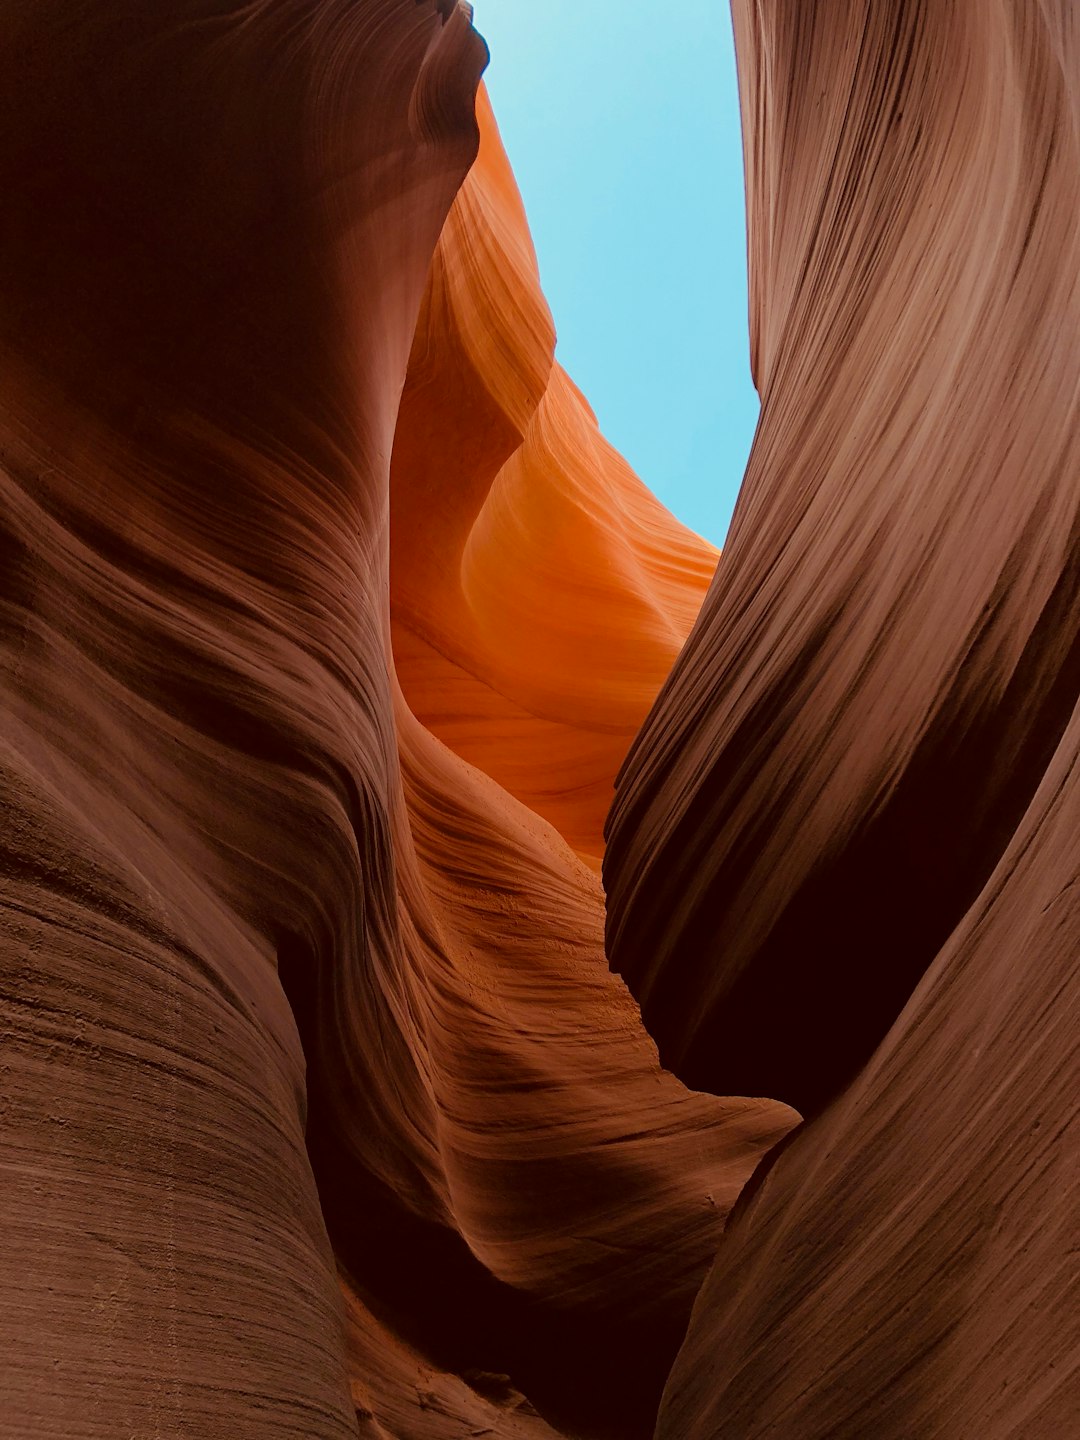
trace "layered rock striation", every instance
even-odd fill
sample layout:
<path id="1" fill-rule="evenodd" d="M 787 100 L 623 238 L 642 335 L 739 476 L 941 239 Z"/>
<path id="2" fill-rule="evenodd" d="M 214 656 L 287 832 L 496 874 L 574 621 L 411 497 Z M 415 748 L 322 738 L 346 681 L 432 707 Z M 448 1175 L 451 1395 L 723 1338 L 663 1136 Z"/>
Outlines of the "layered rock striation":
<path id="1" fill-rule="evenodd" d="M 0 437 L 3 798 L 4 1227 L 14 1264 L 5 1270 L 3 1409 L 19 1434 L 265 1436 L 645 1435 L 724 1217 L 757 1161 L 795 1119 L 780 1103 L 696 1096 L 662 1071 L 633 1004 L 604 961 L 599 835 L 617 767 L 693 619 L 716 555 L 664 513 L 599 435 L 590 410 L 559 367 L 518 195 L 477 82 L 485 56 L 464 8 L 389 1 L 71 5 L 11 6 L 0 62 L 4 83 Z"/>
<path id="2" fill-rule="evenodd" d="M 0 1411 L 16 1436 L 363 1437 L 367 1440 L 617 1440 L 773 1436 L 1070 1436 L 1077 1420 L 1075 1253 L 1077 615 L 1080 36 L 1065 0 L 734 4 L 746 142 L 754 363 L 763 417 L 724 556 L 669 517 L 600 434 L 588 404 L 562 369 L 519 194 L 480 80 L 486 50 L 455 0 L 8 1 L 0 41 L 0 800 L 0 1216 L 3 1222 Z"/>
<path id="3" fill-rule="evenodd" d="M 807 1114 L 821 1110 L 871 1056 L 920 979 L 986 884 L 1018 827 L 1067 726 L 1078 692 L 1077 427 L 1077 48 L 1072 6 L 960 4 L 943 10 L 899 0 L 830 6 L 735 5 L 747 169 L 752 355 L 762 414 L 723 558 L 696 626 L 628 761 L 611 817 L 605 870 L 611 962 L 630 982 L 665 1061 L 702 1088 L 780 1095 Z"/>
<path id="4" fill-rule="evenodd" d="M 413 345 L 396 438 L 391 483 L 391 607 L 396 668 L 409 705 L 429 730 L 551 824 L 592 868 L 599 869 L 613 778 L 694 621 L 715 568 L 717 552 L 666 512 L 600 434 L 591 408 L 553 357 L 554 336 L 523 209 L 484 91 L 480 91 L 480 153 L 451 211 L 436 251 Z"/>
<path id="5" fill-rule="evenodd" d="M 1080 36 L 1071 4 L 843 4 L 797 7 L 735 3 L 749 203 L 752 346 L 763 412 L 729 539 L 698 623 L 625 766 L 605 861 L 610 956 L 638 996 L 665 1063 L 702 1088 L 777 1095 L 814 1118 L 764 1163 L 730 1221 L 666 1391 L 658 1438 L 1068 1436 L 1080 1426 L 1077 1307 L 1078 1063 L 1077 707 L 1080 690 Z"/>

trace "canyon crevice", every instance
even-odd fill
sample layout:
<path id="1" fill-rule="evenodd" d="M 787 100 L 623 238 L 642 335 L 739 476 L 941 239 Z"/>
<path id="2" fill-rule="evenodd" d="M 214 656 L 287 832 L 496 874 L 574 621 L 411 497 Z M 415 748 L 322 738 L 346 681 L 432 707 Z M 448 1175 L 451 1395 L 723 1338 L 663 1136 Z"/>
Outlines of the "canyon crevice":
<path id="1" fill-rule="evenodd" d="M 1080 1423 L 1077 1316 L 1080 568 L 1080 28 L 1069 0 L 850 0 L 802 6 L 734 0 L 747 181 L 752 355 L 762 417 L 723 556 L 671 517 L 602 435 L 587 401 L 560 365 L 523 206 L 481 78 L 487 56 L 466 5 L 436 0 L 6 1 L 0 53 L 0 356 L 0 1214 L 5 1232 L 0 1415 L 18 1438 L 363 1436 L 367 1440 L 668 1440 L 1072 1436 Z"/>

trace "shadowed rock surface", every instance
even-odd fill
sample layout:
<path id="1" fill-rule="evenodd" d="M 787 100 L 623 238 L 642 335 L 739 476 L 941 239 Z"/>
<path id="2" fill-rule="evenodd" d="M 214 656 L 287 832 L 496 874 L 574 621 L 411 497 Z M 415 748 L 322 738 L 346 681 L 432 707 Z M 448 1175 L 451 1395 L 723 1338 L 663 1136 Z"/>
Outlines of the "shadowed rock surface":
<path id="1" fill-rule="evenodd" d="M 1080 1431 L 1078 1032 L 1078 751 L 1080 528 L 1080 31 L 1072 4 L 735 3 L 748 184 L 753 354 L 763 413 L 730 536 L 699 620 L 619 779 L 605 866 L 610 956 L 637 994 L 663 1060 L 692 1085 L 777 1095 L 817 1116 L 763 1165 L 732 1218 L 664 1396 L 658 1440 L 728 1437 L 1068 1437 Z"/>
<path id="2" fill-rule="evenodd" d="M 854 0 L 803 6 L 735 0 L 750 209 L 751 329 L 762 421 L 724 557 L 669 516 L 601 436 L 587 403 L 559 365 L 522 205 L 479 77 L 486 57 L 467 8 L 450 0 L 0 0 L 0 1026 L 1 1416 L 18 1438 L 363 1436 L 368 1440 L 648 1440 L 721 1437 L 1070 1437 L 1078 1429 L 1076 1283 L 1077 602 L 1080 40 L 1071 4 Z"/>
<path id="3" fill-rule="evenodd" d="M 5 9 L 0 171 L 9 200 L 0 223 L 2 539 L 4 1185 L 3 1414 L 17 1435 L 645 1435 L 727 1210 L 756 1163 L 795 1118 L 775 1102 L 694 1096 L 661 1070 L 632 1003 L 604 960 L 599 833 L 617 767 L 690 626 L 716 555 L 662 511 L 598 435 L 590 411 L 559 369 L 521 207 L 485 101 L 480 163 L 474 95 L 485 54 L 464 9 L 393 1 L 73 6 L 56 2 Z M 597 614 L 591 653 L 579 626 L 591 605 Z"/>
<path id="4" fill-rule="evenodd" d="M 988 880 L 1020 823 L 1068 724 L 1080 685 L 1080 578 L 1078 381 L 1080 168 L 1076 17 L 1073 5 L 844 0 L 834 5 L 735 4 L 747 171 L 752 357 L 763 410 L 729 537 L 700 618 L 620 777 L 604 869 L 610 958 L 638 998 L 664 1062 L 701 1089 L 778 1095 L 808 1114 L 818 1112 L 863 1066 Z"/>

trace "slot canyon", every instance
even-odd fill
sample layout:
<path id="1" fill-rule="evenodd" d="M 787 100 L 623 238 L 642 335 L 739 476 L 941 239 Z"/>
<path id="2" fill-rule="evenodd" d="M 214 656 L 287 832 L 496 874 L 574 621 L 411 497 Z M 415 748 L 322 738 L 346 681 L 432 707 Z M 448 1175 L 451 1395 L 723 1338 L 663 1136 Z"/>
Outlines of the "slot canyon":
<path id="1" fill-rule="evenodd" d="M 440 0 L 0 0 L 0 1221 L 0 1434 L 30 1440 L 1074 1440 L 1080 1429 L 1080 14 L 1074 0 L 732 0 L 746 177 L 750 347 L 761 418 L 722 553 L 674 519 L 603 436 L 587 399 L 560 365 L 524 207 L 482 78 L 489 55 L 467 4 Z"/>

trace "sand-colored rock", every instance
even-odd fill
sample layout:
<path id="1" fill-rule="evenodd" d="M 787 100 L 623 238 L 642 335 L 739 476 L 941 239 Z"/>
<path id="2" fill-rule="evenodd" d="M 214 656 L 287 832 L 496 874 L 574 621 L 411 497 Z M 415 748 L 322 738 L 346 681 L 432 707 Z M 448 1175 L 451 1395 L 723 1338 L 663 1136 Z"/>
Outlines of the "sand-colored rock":
<path id="1" fill-rule="evenodd" d="M 455 0 L 9 1 L 0 13 L 0 1160 L 0 1417 L 17 1440 L 113 1440 L 116 1435 L 387 1440 L 648 1440 L 658 1440 L 1068 1438 L 1077 1433 L 1076 1170 L 1080 532 L 1080 31 L 1066 0 L 735 4 L 750 203 L 751 331 L 763 417 L 724 557 L 677 524 L 617 456 L 559 364 L 523 209 L 480 79 L 485 50 Z M 603 858 L 609 943 L 677 1080 L 604 956 Z"/>

